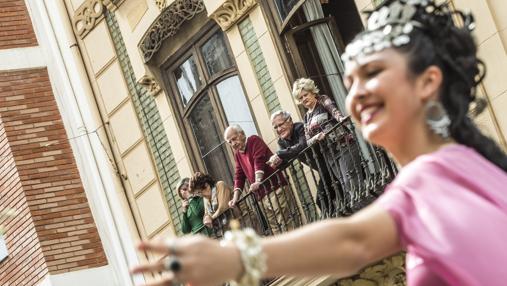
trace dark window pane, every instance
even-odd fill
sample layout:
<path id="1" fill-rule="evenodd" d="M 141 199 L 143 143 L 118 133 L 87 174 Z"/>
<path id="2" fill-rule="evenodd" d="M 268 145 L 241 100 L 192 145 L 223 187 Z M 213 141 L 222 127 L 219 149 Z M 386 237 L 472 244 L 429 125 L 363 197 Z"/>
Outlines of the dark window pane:
<path id="1" fill-rule="evenodd" d="M 205 163 L 206 171 L 216 179 L 219 180 L 223 180 L 230 184 L 232 183 L 232 174 L 229 167 L 230 163 L 226 154 L 226 145 L 222 138 L 222 133 L 218 126 L 210 100 L 208 96 L 205 94 L 193 109 L 189 117 L 190 124 L 196 141 L 198 145 L 201 157 Z"/>
<path id="2" fill-rule="evenodd" d="M 195 93 L 201 86 L 201 81 L 198 72 L 196 63 L 193 57 L 191 57 L 177 68 L 174 72 L 177 83 L 178 89 L 180 93 L 182 101 L 185 106 L 190 100 Z"/>
<path id="3" fill-rule="evenodd" d="M 206 66 L 209 76 L 211 76 L 219 72 L 232 66 L 233 64 L 226 45 L 224 40 L 224 36 L 222 32 L 217 32 L 202 46 L 201 50 Z"/>

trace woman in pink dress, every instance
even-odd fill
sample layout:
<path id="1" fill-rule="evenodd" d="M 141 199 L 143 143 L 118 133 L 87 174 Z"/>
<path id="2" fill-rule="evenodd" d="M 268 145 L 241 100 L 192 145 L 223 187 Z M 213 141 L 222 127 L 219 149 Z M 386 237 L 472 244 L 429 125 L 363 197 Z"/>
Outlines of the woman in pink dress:
<path id="1" fill-rule="evenodd" d="M 353 274 L 366 265 L 403 250 L 407 252 L 406 268 L 408 285 L 489 285 L 507 285 L 507 249 L 504 245 L 507 237 L 507 157 L 495 143 L 480 132 L 469 116 L 472 103 L 476 113 L 484 106 L 475 95 L 475 89 L 482 79 L 484 70 L 476 56 L 476 47 L 470 32 L 474 25 L 472 16 L 461 12 L 453 14 L 445 7 L 428 0 L 399 0 L 388 1 L 369 16 L 367 29 L 349 44 L 343 57 L 346 66 L 345 83 L 348 88 L 347 107 L 352 117 L 360 126 L 364 137 L 374 144 L 384 147 L 398 163 L 401 169 L 397 177 L 376 202 L 350 217 L 318 222 L 279 236 L 259 239 L 246 231 L 232 231 L 222 243 L 201 237 L 176 239 L 165 242 L 146 241 L 140 244 L 141 250 L 170 251 L 173 255 L 171 259 L 135 267 L 133 273 L 170 270 L 169 275 L 160 281 L 160 286 L 175 280 L 189 282 L 193 285 L 215 285 L 227 280 L 239 280 L 240 285 L 254 285 L 257 278 L 283 275 L 310 276 L 329 274 L 344 276 Z M 458 16 L 464 25 L 455 26 L 452 16 Z"/>

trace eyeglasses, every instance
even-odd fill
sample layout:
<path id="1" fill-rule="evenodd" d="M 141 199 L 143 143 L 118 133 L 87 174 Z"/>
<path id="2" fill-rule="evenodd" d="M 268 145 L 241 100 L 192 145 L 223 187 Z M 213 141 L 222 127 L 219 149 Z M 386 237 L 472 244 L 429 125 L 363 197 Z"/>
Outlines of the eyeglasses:
<path id="1" fill-rule="evenodd" d="M 276 130 L 281 127 L 287 122 L 290 117 L 287 117 L 284 121 L 277 125 L 275 125 L 273 126 L 274 130 Z"/>

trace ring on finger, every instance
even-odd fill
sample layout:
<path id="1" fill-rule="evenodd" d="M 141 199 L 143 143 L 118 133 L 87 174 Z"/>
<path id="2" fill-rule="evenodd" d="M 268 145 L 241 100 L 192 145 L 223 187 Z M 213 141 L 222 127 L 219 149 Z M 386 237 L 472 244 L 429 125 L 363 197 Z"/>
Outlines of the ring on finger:
<path id="1" fill-rule="evenodd" d="M 175 274 L 176 274 L 181 271 L 182 267 L 182 265 L 179 259 L 175 256 L 172 255 L 165 258 L 164 257 L 163 265 L 165 270 L 173 272 Z"/>

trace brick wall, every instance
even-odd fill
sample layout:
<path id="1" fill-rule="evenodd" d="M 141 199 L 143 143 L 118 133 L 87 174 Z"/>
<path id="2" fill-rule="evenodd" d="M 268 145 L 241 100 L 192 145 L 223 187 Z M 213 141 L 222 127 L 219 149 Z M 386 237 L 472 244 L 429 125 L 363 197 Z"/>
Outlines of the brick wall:
<path id="1" fill-rule="evenodd" d="M 6 235 L 4 235 L 5 241 L 9 251 L 9 255 L 7 259 L 0 263 L 0 285 L 4 286 L 11 285 L 35 285 L 41 278 L 47 274 L 47 268 L 44 261 L 42 251 L 37 240 L 35 226 L 31 218 L 30 213 L 23 191 L 21 183 L 13 158 L 5 130 L 5 125 L 0 116 L 0 207 L 4 206 L 18 210 L 17 211 L 15 218 L 5 221 Z"/>
<path id="2" fill-rule="evenodd" d="M 0 49 L 5 49 L 21 47 L 36 46 L 37 42 L 35 35 L 24 0 L 0 0 Z"/>
<path id="3" fill-rule="evenodd" d="M 6 204 L 16 207 L 20 213 L 7 225 L 5 238 L 11 254 L 8 259 L 0 264 L 0 286 L 8 281 L 14 285 L 23 285 L 27 280 L 26 285 L 35 285 L 34 281 L 43 277 L 46 273 L 55 274 L 106 265 L 107 261 L 86 198 L 68 139 L 52 92 L 47 70 L 43 68 L 23 71 L 0 72 L 0 116 L 2 122 L 0 148 L 4 161 L 8 163 L 0 165 L 0 205 Z M 12 251 L 19 248 L 20 254 L 26 252 L 27 256 L 19 256 Z M 23 278 L 12 278 L 17 275 Z"/>

